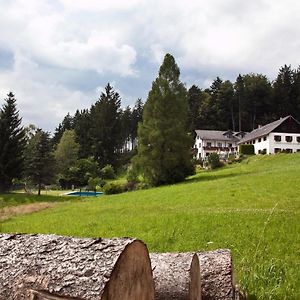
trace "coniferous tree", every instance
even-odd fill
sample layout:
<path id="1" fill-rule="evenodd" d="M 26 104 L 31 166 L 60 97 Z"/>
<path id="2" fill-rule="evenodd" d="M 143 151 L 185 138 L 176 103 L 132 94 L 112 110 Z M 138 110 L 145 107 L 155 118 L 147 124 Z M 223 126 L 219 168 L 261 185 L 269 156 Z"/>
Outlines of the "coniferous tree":
<path id="1" fill-rule="evenodd" d="M 38 128 L 35 134 L 28 142 L 26 146 L 25 155 L 25 176 L 32 184 L 37 185 L 38 189 L 38 195 L 40 195 L 43 184 L 50 184 L 54 176 L 54 157 L 52 151 L 51 142 L 50 138 L 49 133 L 45 132 Z"/>
<path id="2" fill-rule="evenodd" d="M 23 158 L 23 153 L 26 141 L 25 136 L 25 131 L 21 125 L 22 120 L 19 116 L 16 106 L 16 100 L 14 95 L 11 91 L 5 101 L 5 103 L 0 111 L 0 192 L 5 192 L 9 190 L 12 184 L 12 179 L 17 178 L 21 178 L 21 173 L 22 173 L 24 157 Z"/>
<path id="3" fill-rule="evenodd" d="M 132 113 L 132 120 L 131 137 L 132 149 L 136 148 L 137 145 L 138 125 L 142 120 L 144 105 L 141 98 L 138 98 L 133 108 Z"/>
<path id="4" fill-rule="evenodd" d="M 163 63 L 160 68 L 158 77 L 153 83 L 144 108 L 143 116 L 143 120 L 138 129 L 138 154 L 134 160 L 135 164 L 138 165 L 146 181 L 153 185 L 158 185 L 182 181 L 193 172 L 193 167 L 191 161 L 191 153 L 192 139 L 187 133 L 187 112 L 188 110 L 186 89 L 179 79 L 180 71 L 172 55 L 166 54 Z"/>
<path id="5" fill-rule="evenodd" d="M 68 111 L 68 113 L 64 118 L 62 122 L 58 126 L 55 130 L 54 137 L 53 135 L 52 142 L 53 146 L 56 146 L 59 142 L 65 130 L 69 130 L 74 129 L 74 119 L 70 114 Z"/>
<path id="6" fill-rule="evenodd" d="M 74 117 L 73 122 L 74 129 L 76 134 L 76 142 L 78 142 L 79 146 L 79 157 L 82 158 L 87 158 L 93 155 L 92 148 L 91 128 L 92 126 L 91 121 L 91 117 L 90 113 L 88 109 L 85 109 L 79 112 L 78 110 L 77 110 Z"/>
<path id="7" fill-rule="evenodd" d="M 292 91 L 293 77 L 293 73 L 291 67 L 291 66 L 284 65 L 279 71 L 278 75 L 276 79 L 273 84 L 273 97 L 274 109 L 276 112 L 276 116 L 277 118 L 286 116 L 287 115 L 291 114 L 294 112 L 292 100 Z"/>
<path id="8" fill-rule="evenodd" d="M 94 158 L 98 163 L 100 167 L 104 167 L 105 165 L 110 164 L 115 168 L 118 162 L 118 158 L 122 145 L 122 140 L 120 119 L 121 111 L 120 107 L 121 105 L 121 99 L 119 94 L 113 90 L 113 89 L 109 83 L 105 88 L 105 92 L 102 92 L 98 101 L 91 107 L 91 127 L 92 149 Z"/>

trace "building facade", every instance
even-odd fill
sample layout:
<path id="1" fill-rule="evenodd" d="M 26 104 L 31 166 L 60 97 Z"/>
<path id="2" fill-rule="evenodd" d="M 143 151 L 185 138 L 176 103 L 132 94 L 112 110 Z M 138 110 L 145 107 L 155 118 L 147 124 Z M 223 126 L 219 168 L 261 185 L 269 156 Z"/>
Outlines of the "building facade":
<path id="1" fill-rule="evenodd" d="M 238 142 L 244 137 L 246 133 L 242 132 L 225 131 L 205 130 L 195 130 L 196 134 L 194 149 L 195 157 L 198 159 L 204 159 L 211 153 L 217 153 L 222 157 L 226 158 L 226 156 L 237 153 L 238 147 Z"/>
<path id="2" fill-rule="evenodd" d="M 239 145 L 244 144 L 254 144 L 255 154 L 271 154 L 278 153 L 283 151 L 292 153 L 300 151 L 300 123 L 295 119 L 291 116 L 287 116 L 266 125 L 265 126 L 261 126 L 248 134 L 242 139 L 238 143 Z"/>

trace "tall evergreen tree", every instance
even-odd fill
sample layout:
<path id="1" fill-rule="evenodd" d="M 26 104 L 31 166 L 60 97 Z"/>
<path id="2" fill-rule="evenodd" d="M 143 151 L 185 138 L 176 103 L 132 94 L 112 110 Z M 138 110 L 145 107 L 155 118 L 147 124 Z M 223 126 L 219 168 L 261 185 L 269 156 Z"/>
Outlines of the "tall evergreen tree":
<path id="1" fill-rule="evenodd" d="M 243 78 L 240 73 L 236 79 L 235 86 L 235 94 L 238 104 L 238 130 L 241 131 L 243 130 L 242 126 L 242 122 L 244 110 L 244 103 L 245 91 L 245 87 Z"/>
<path id="2" fill-rule="evenodd" d="M 113 90 L 113 89 L 109 83 L 105 88 L 105 92 L 102 92 L 98 101 L 91 107 L 91 136 L 93 144 L 92 149 L 94 158 L 98 163 L 100 167 L 110 164 L 116 167 L 120 150 L 122 146 L 122 140 L 120 119 L 121 111 L 120 107 L 121 105 L 121 99 L 119 94 Z"/>
<path id="3" fill-rule="evenodd" d="M 294 111 L 292 99 L 292 92 L 293 76 L 293 72 L 290 65 L 289 66 L 285 65 L 279 70 L 279 71 L 278 75 L 276 79 L 273 84 L 273 97 L 274 109 L 276 112 L 276 117 L 283 117 L 290 114 L 293 114 Z"/>
<path id="4" fill-rule="evenodd" d="M 131 139 L 132 147 L 135 148 L 136 148 L 137 142 L 138 128 L 138 124 L 142 121 L 142 117 L 143 113 L 144 105 L 141 98 L 138 98 L 133 108 L 132 113 L 132 120 L 131 135 Z"/>
<path id="5" fill-rule="evenodd" d="M 4 106 L 0 110 L 0 192 L 5 192 L 9 190 L 12 184 L 12 179 L 21 177 L 22 170 L 23 166 L 23 159 L 24 161 L 23 153 L 26 141 L 25 138 L 25 131 L 21 125 L 22 120 L 19 116 L 19 113 L 16 107 L 16 100 L 14 95 L 11 91 L 5 101 Z"/>
<path id="6" fill-rule="evenodd" d="M 62 122 L 58 126 L 55 130 L 55 131 L 54 135 L 52 139 L 52 143 L 55 147 L 58 144 L 65 130 L 69 130 L 74 129 L 74 118 L 70 115 L 69 111 L 68 113 L 64 118 Z"/>
<path id="7" fill-rule="evenodd" d="M 80 147 L 79 150 L 79 157 L 82 158 L 87 158 L 93 155 L 92 148 L 91 127 L 92 127 L 91 120 L 91 116 L 89 110 L 85 109 L 81 111 L 77 110 L 74 117 L 73 124 L 76 135 L 76 143 L 77 141 Z"/>
<path id="8" fill-rule="evenodd" d="M 146 181 L 153 185 L 158 185 L 182 181 L 187 176 L 194 172 L 191 161 L 191 153 L 192 139 L 187 133 L 187 115 L 188 109 L 186 89 L 179 79 L 180 71 L 172 55 L 166 54 L 163 63 L 160 68 L 158 77 L 153 83 L 144 108 L 143 116 L 143 120 L 138 129 L 138 154 L 134 161 L 139 167 Z"/>
<path id="9" fill-rule="evenodd" d="M 38 186 L 38 195 L 40 195 L 42 186 L 44 184 L 49 184 L 53 178 L 54 174 L 54 157 L 52 152 L 51 141 L 48 133 L 41 130 L 42 129 L 37 129 L 35 134 L 28 142 L 26 146 L 25 155 L 25 177 L 33 184 Z"/>

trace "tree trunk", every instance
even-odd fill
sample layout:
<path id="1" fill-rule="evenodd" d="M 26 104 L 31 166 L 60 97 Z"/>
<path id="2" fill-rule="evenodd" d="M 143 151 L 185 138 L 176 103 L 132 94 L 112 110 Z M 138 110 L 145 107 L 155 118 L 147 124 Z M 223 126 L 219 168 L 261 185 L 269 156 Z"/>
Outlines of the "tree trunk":
<path id="1" fill-rule="evenodd" d="M 227 300 L 236 299 L 235 292 L 235 288 L 233 280 L 233 273 L 231 253 L 230 250 L 225 249 L 223 250 L 217 250 L 213 251 L 201 252 L 197 253 L 199 257 L 201 273 L 201 286 L 202 296 L 203 300 Z"/>
<path id="2" fill-rule="evenodd" d="M 155 287 L 155 300 L 201 300 L 201 294 L 200 271 L 198 256 L 190 253 L 152 253 L 150 255 Z"/>
<path id="3" fill-rule="evenodd" d="M 101 239 L 64 237 L 53 235 L 24 235 L 0 234 L 0 300 L 12 300 L 29 299 L 33 300 L 52 299 L 97 299 L 106 300 L 110 299 L 117 300 L 154 300 L 154 287 L 150 262 L 146 246 L 141 241 L 127 238 L 119 239 Z"/>
<path id="4" fill-rule="evenodd" d="M 173 299 L 180 300 L 200 299 L 205 300 L 238 300 L 241 295 L 235 289 L 233 278 L 233 270 L 232 266 L 231 251 L 226 250 L 219 250 L 197 253 L 199 260 L 195 258 L 193 253 L 172 253 L 150 254 L 155 286 L 155 300 L 169 300 Z M 200 272 L 200 280 L 199 277 L 199 270 Z"/>

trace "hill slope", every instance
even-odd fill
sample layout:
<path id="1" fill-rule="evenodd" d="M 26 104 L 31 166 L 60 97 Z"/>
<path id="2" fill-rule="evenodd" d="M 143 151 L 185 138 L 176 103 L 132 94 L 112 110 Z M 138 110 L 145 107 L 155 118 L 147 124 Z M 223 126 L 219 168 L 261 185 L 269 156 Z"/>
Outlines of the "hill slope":
<path id="1" fill-rule="evenodd" d="M 139 238 L 146 242 L 151 251 L 184 251 L 207 250 L 219 248 L 229 248 L 233 251 L 234 263 L 239 283 L 256 299 L 300 299 L 300 173 L 300 153 L 289 155 L 282 154 L 274 156 L 256 156 L 234 165 L 214 171 L 201 172 L 187 180 L 185 183 L 129 193 L 71 202 L 62 203 L 54 208 L 9 220 L 0 224 L 0 232 L 31 232 L 64 234 L 65 235 L 110 237 L 115 236 L 131 236 Z"/>

